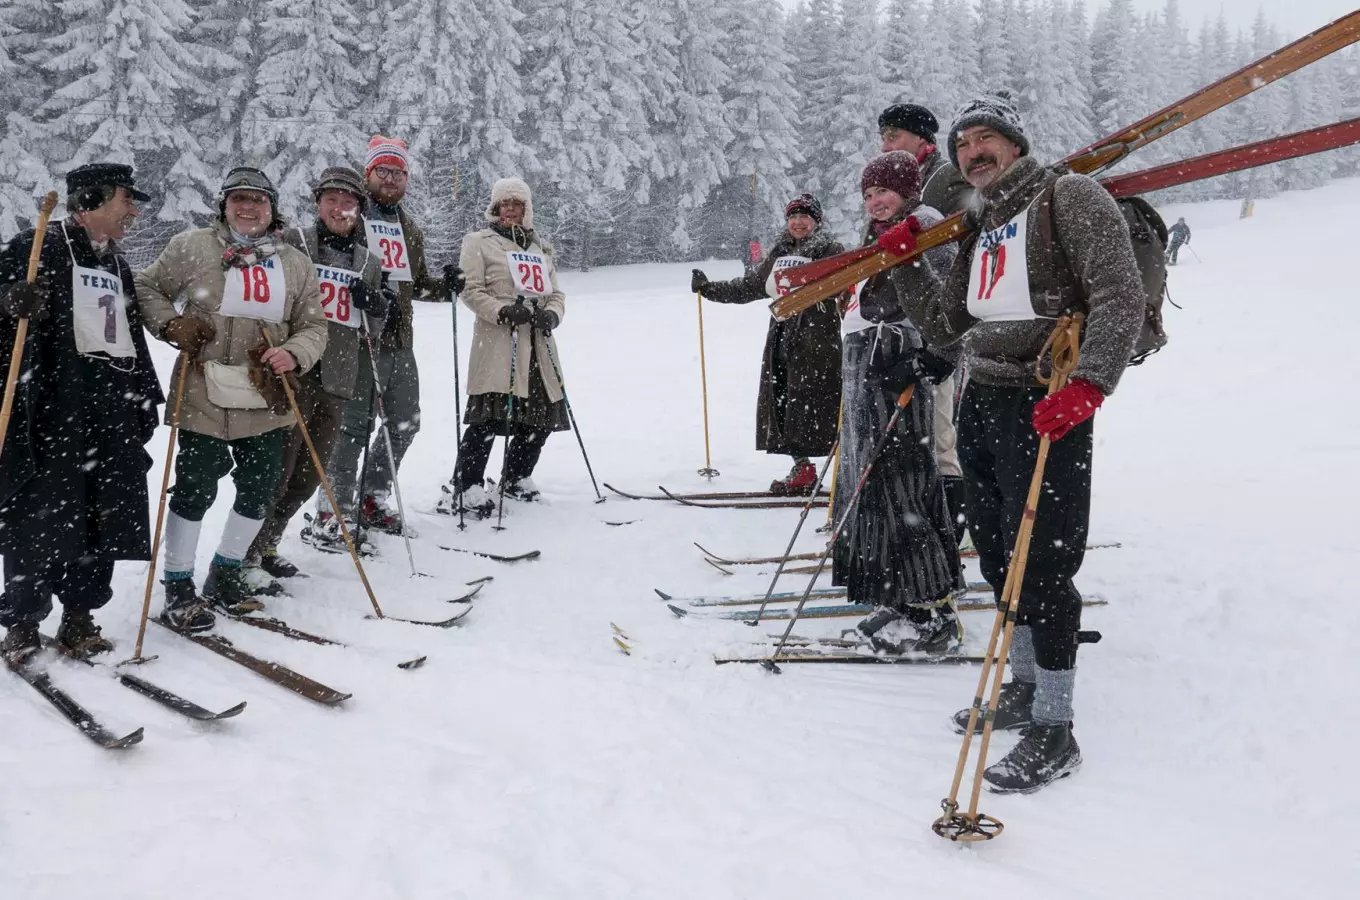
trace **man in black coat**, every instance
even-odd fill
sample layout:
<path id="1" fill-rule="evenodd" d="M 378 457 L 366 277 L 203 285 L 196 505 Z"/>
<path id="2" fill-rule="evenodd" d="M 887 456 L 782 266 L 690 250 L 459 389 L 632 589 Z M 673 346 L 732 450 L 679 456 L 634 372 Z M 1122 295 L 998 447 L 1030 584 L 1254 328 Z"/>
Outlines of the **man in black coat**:
<path id="1" fill-rule="evenodd" d="M 152 438 L 164 398 L 147 347 L 130 268 L 114 242 L 126 233 L 148 195 L 137 189 L 130 166 L 98 162 L 75 169 L 66 176 L 68 219 L 52 223 L 43 242 L 37 281 L 27 284 L 27 263 L 35 236 L 32 230 L 16 236 L 0 253 L 0 368 L 7 371 L 19 319 L 30 319 L 11 420 L 0 460 L 0 553 L 3 557 L 5 591 L 0 597 L 0 622 L 7 630 L 0 652 L 19 659 L 39 646 L 38 625 L 50 614 L 55 593 L 64 607 L 56 638 L 74 653 L 86 657 L 112 649 L 90 614 L 111 600 L 114 560 L 148 560 L 150 552 L 147 474 L 152 461 L 143 446 Z"/>

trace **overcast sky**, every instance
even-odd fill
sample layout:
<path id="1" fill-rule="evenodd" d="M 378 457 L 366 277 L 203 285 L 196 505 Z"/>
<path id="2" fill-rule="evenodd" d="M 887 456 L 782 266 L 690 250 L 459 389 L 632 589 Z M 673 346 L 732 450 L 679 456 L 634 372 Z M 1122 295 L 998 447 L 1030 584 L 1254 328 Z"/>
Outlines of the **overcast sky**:
<path id="1" fill-rule="evenodd" d="M 1179 0 L 1182 14 L 1193 35 L 1198 29 L 1200 22 L 1207 17 L 1216 18 L 1220 11 L 1224 12 L 1231 28 L 1250 26 L 1259 10 L 1264 9 L 1268 17 L 1289 37 L 1297 37 L 1355 9 L 1360 0 Z M 1162 10 L 1165 6 L 1165 0 L 1133 0 L 1134 7 L 1143 11 Z M 1088 12 L 1104 5 L 1107 0 L 1087 0 Z M 797 0 L 780 0 L 790 9 L 797 4 Z"/>

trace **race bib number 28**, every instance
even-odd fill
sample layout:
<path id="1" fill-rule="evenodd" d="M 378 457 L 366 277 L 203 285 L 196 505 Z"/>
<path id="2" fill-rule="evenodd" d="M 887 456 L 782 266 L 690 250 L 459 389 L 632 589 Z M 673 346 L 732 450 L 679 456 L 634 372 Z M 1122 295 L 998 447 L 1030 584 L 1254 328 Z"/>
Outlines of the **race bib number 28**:
<path id="1" fill-rule="evenodd" d="M 507 264 L 518 293 L 540 296 L 552 293 L 547 260 L 542 254 L 519 250 L 507 252 Z"/>
<path id="2" fill-rule="evenodd" d="M 359 328 L 361 317 L 352 306 L 350 285 L 358 278 L 357 274 L 352 271 L 317 265 L 316 269 L 324 314 L 327 320 L 352 328 Z"/>

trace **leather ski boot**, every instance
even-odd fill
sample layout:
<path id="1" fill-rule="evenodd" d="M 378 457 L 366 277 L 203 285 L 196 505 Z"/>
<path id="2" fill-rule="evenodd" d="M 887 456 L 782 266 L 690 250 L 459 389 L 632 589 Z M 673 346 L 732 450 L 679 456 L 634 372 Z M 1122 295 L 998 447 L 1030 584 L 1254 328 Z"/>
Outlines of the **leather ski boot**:
<path id="1" fill-rule="evenodd" d="M 0 640 L 0 655 L 11 662 L 16 664 L 25 658 L 41 649 L 41 641 L 38 626 L 24 623 L 9 627 L 3 640 Z"/>
<path id="2" fill-rule="evenodd" d="M 989 791 L 996 793 L 1032 793 L 1057 780 L 1073 773 L 1080 767 L 1082 760 L 1079 748 L 1072 733 L 1071 722 L 1057 725 L 1042 725 L 1032 724 L 1025 729 L 1020 742 L 999 762 L 985 770 L 983 776 Z"/>
<path id="3" fill-rule="evenodd" d="M 229 615 L 237 616 L 259 611 L 264 609 L 264 604 L 252 595 L 252 590 L 242 566 L 227 566 L 215 563 L 211 566 L 203 588 L 203 597 L 216 608 Z"/>
<path id="4" fill-rule="evenodd" d="M 56 641 L 60 644 L 73 656 L 83 659 L 88 659 L 100 654 L 110 652 L 114 649 L 113 644 L 102 636 L 100 627 L 95 623 L 89 611 L 64 609 L 56 636 Z"/>
<path id="5" fill-rule="evenodd" d="M 1028 727 L 1032 721 L 1032 708 L 1036 687 L 1035 683 L 1013 680 L 1002 684 L 993 723 L 993 731 L 1011 731 Z M 952 718 L 955 733 L 965 734 L 971 712 L 971 707 L 956 712 Z M 974 734 L 981 734 L 983 727 L 983 721 L 980 713 Z"/>
<path id="6" fill-rule="evenodd" d="M 175 630 L 190 633 L 210 631 L 215 625 L 215 618 L 205 602 L 198 594 L 191 579 L 178 579 L 164 582 L 166 601 L 161 617 L 162 621 Z"/>

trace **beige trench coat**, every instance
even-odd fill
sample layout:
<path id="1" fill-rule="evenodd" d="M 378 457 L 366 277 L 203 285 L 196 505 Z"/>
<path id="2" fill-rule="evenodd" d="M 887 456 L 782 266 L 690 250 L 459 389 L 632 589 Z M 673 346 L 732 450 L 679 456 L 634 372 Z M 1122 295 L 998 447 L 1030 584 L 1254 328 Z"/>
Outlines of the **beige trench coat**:
<path id="1" fill-rule="evenodd" d="M 511 327 L 498 322 L 499 310 L 513 305 L 519 295 L 508 264 L 507 253 L 521 249 L 514 243 L 489 228 L 464 236 L 459 263 L 467 280 L 460 299 L 476 316 L 468 376 L 468 395 L 491 393 L 510 394 Z M 514 395 L 523 398 L 529 397 L 530 339 L 532 335 L 547 395 L 552 402 L 562 401 L 563 392 L 548 356 L 549 349 L 560 364 L 554 339 L 526 325 L 519 327 Z M 542 253 L 548 264 L 549 294 L 541 296 L 525 295 L 526 302 L 556 313 L 560 324 L 564 318 L 565 297 L 558 285 L 550 249 L 535 241 L 529 252 Z"/>
<path id="2" fill-rule="evenodd" d="M 173 306 L 178 300 L 185 303 L 183 314 L 213 322 L 217 334 L 196 359 L 201 362 L 218 361 L 232 366 L 249 364 L 249 351 L 263 343 L 260 325 L 266 323 L 274 343 L 292 353 L 302 373 L 313 367 L 324 353 L 328 332 L 314 266 L 304 253 L 278 242 L 278 257 L 283 263 L 287 294 L 283 322 L 274 325 L 248 318 L 223 316 L 219 312 L 226 281 L 221 259 L 226 248 L 225 227 L 220 225 L 181 233 L 172 239 L 154 263 L 136 276 L 135 282 L 146 326 L 151 335 L 163 340 L 165 326 L 180 314 Z M 205 378 L 199 366 L 190 366 L 179 426 L 188 431 L 225 440 L 250 437 L 293 425 L 293 415 L 277 415 L 268 409 L 224 409 L 209 401 Z M 178 373 L 177 365 L 166 403 L 166 424 L 172 418 Z"/>

